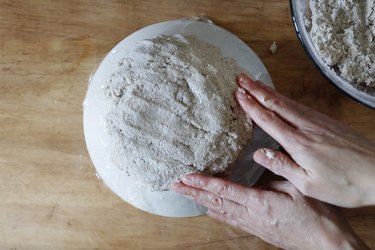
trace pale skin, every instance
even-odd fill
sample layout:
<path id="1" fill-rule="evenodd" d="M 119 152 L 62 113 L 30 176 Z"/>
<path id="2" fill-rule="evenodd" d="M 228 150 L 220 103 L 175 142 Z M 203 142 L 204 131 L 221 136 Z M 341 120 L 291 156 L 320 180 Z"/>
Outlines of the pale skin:
<path id="1" fill-rule="evenodd" d="M 338 209 L 316 200 L 303 195 L 288 181 L 271 182 L 266 189 L 250 188 L 217 178 L 200 175 L 188 175 L 183 178 L 181 183 L 173 185 L 172 190 L 182 194 L 209 208 L 206 215 L 257 236 L 269 243 L 285 249 L 304 249 L 308 250 L 323 249 L 333 250 L 338 249 L 369 249 L 356 235 Z"/>
<path id="2" fill-rule="evenodd" d="M 369 249 L 366 245 L 358 238 L 344 218 L 335 208 L 318 200 L 340 206 L 353 207 L 375 204 L 375 144 L 357 134 L 350 128 L 328 117 L 283 96 L 260 82 L 255 82 L 242 73 L 237 79 L 241 88 L 234 94 L 247 115 L 283 146 L 287 154 L 269 149 L 260 149 L 254 153 L 254 160 L 275 173 L 287 179 L 289 181 L 272 183 L 267 189 L 258 189 L 245 187 L 226 180 L 200 175 L 188 175 L 179 183 L 172 186 L 172 190 L 183 194 L 209 208 L 207 215 L 258 236 L 266 241 L 284 249 Z"/>
<path id="3" fill-rule="evenodd" d="M 273 89 L 257 81 L 253 81 L 242 73 L 238 78 L 239 85 L 246 91 L 237 91 L 235 95 L 242 108 L 255 122 L 260 127 L 280 143 L 288 155 L 278 152 L 274 152 L 270 149 L 261 149 L 255 152 L 254 160 L 278 175 L 282 176 L 291 182 L 303 194 L 325 202 L 344 207 L 356 207 L 375 204 L 375 152 L 375 144 L 357 133 L 347 126 L 331 118 L 298 103 L 280 94 Z M 273 157 L 267 157 L 267 151 L 272 153 Z"/>

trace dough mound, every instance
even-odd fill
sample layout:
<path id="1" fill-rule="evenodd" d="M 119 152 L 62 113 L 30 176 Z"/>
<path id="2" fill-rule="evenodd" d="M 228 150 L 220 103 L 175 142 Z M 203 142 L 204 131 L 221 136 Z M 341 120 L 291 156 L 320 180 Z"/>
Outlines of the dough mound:
<path id="1" fill-rule="evenodd" d="M 112 162 L 131 177 L 152 190 L 166 190 L 186 174 L 201 172 L 212 174 L 223 172 L 235 161 L 241 150 L 251 139 L 252 126 L 233 97 L 233 93 L 237 88 L 235 78 L 240 69 L 234 60 L 222 57 L 220 50 L 213 46 L 197 40 L 192 36 L 186 37 L 179 35 L 170 36 L 162 35 L 151 39 L 143 40 L 136 44 L 129 56 L 120 62 L 108 82 L 104 84 L 104 90 L 111 103 L 109 111 L 105 119 L 105 125 L 110 141 L 108 148 Z"/>

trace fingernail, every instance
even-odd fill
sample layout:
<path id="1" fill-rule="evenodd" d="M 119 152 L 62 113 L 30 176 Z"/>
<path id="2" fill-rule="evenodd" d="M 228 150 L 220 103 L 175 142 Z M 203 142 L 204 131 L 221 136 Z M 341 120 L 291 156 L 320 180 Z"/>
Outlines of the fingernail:
<path id="1" fill-rule="evenodd" d="M 253 98 L 249 95 L 245 93 L 247 92 L 242 88 L 238 88 L 237 91 L 237 96 L 240 98 L 238 99 L 245 100 L 247 99 L 250 100 Z"/>
<path id="2" fill-rule="evenodd" d="M 239 83 L 244 84 L 245 82 L 246 75 L 243 73 L 242 72 L 239 76 L 238 81 L 239 79 Z"/>
<path id="3" fill-rule="evenodd" d="M 246 91 L 242 88 L 238 88 L 236 92 L 239 99 L 244 100 L 247 98 Z"/>
<path id="4" fill-rule="evenodd" d="M 223 201 L 222 198 L 218 197 L 213 197 L 215 198 L 212 198 L 210 202 L 213 207 L 216 208 L 220 209 L 221 210 L 223 205 Z"/>
<path id="5" fill-rule="evenodd" d="M 186 185 L 187 185 L 197 188 L 202 188 L 203 186 L 202 180 L 198 177 L 200 176 L 191 175 L 187 175 L 182 178 L 182 182 Z"/>
<path id="6" fill-rule="evenodd" d="M 191 185 L 194 183 L 194 176 L 192 176 L 186 175 L 188 176 L 184 176 L 182 179 L 182 181 L 184 184 Z"/>

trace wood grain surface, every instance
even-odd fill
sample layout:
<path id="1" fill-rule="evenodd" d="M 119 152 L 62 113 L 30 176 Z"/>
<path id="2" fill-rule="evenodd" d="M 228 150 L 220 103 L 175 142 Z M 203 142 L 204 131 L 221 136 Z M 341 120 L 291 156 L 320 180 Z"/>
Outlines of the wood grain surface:
<path id="1" fill-rule="evenodd" d="M 205 216 L 183 219 L 164 218 L 145 213 L 123 202 L 97 179 L 84 142 L 82 124 L 82 104 L 90 75 L 106 53 L 123 38 L 145 26 L 162 21 L 205 14 L 216 23 L 243 39 L 262 59 L 269 71 L 278 90 L 288 96 L 348 124 L 371 139 L 375 140 L 375 111 L 352 100 L 337 90 L 321 76 L 306 56 L 298 41 L 291 23 L 288 0 L 226 0 L 222 1 L 124 0 L 0 0 L 0 249 L 206 249 L 276 249 L 260 239 L 215 221 Z M 375 207 L 348 210 L 344 212 L 356 231 L 371 247 L 375 248 Z M 279 48 L 275 56 L 268 52 L 268 47 L 275 40 Z"/>

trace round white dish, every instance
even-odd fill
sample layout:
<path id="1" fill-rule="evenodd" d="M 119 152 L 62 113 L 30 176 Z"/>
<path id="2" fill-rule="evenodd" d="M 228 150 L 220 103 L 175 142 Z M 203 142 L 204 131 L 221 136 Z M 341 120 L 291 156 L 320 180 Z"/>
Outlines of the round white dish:
<path id="1" fill-rule="evenodd" d="M 117 64 L 121 59 L 128 56 L 132 48 L 138 41 L 163 34 L 168 35 L 174 34 L 193 35 L 199 40 L 209 43 L 220 48 L 223 55 L 234 59 L 240 67 L 258 79 L 273 87 L 272 81 L 264 65 L 258 57 L 246 44 L 233 34 L 211 23 L 189 20 L 175 20 L 155 24 L 144 28 L 128 36 L 114 47 L 104 58 L 91 78 L 84 104 L 84 133 L 88 151 L 98 174 L 103 181 L 115 194 L 128 203 L 138 208 L 153 214 L 171 217 L 188 217 L 201 215 L 205 213 L 206 209 L 181 195 L 170 191 L 162 191 L 152 192 L 135 181 L 122 172 L 110 162 L 106 147 L 108 138 L 104 129 L 104 119 L 109 107 L 109 101 L 104 95 L 102 86 L 109 78 Z M 262 130 L 256 127 L 252 142 L 236 163 L 236 167 L 230 174 L 230 179 L 248 185 L 252 185 L 258 180 L 264 169 L 252 161 L 252 152 L 259 147 L 268 146 L 274 143 Z"/>

